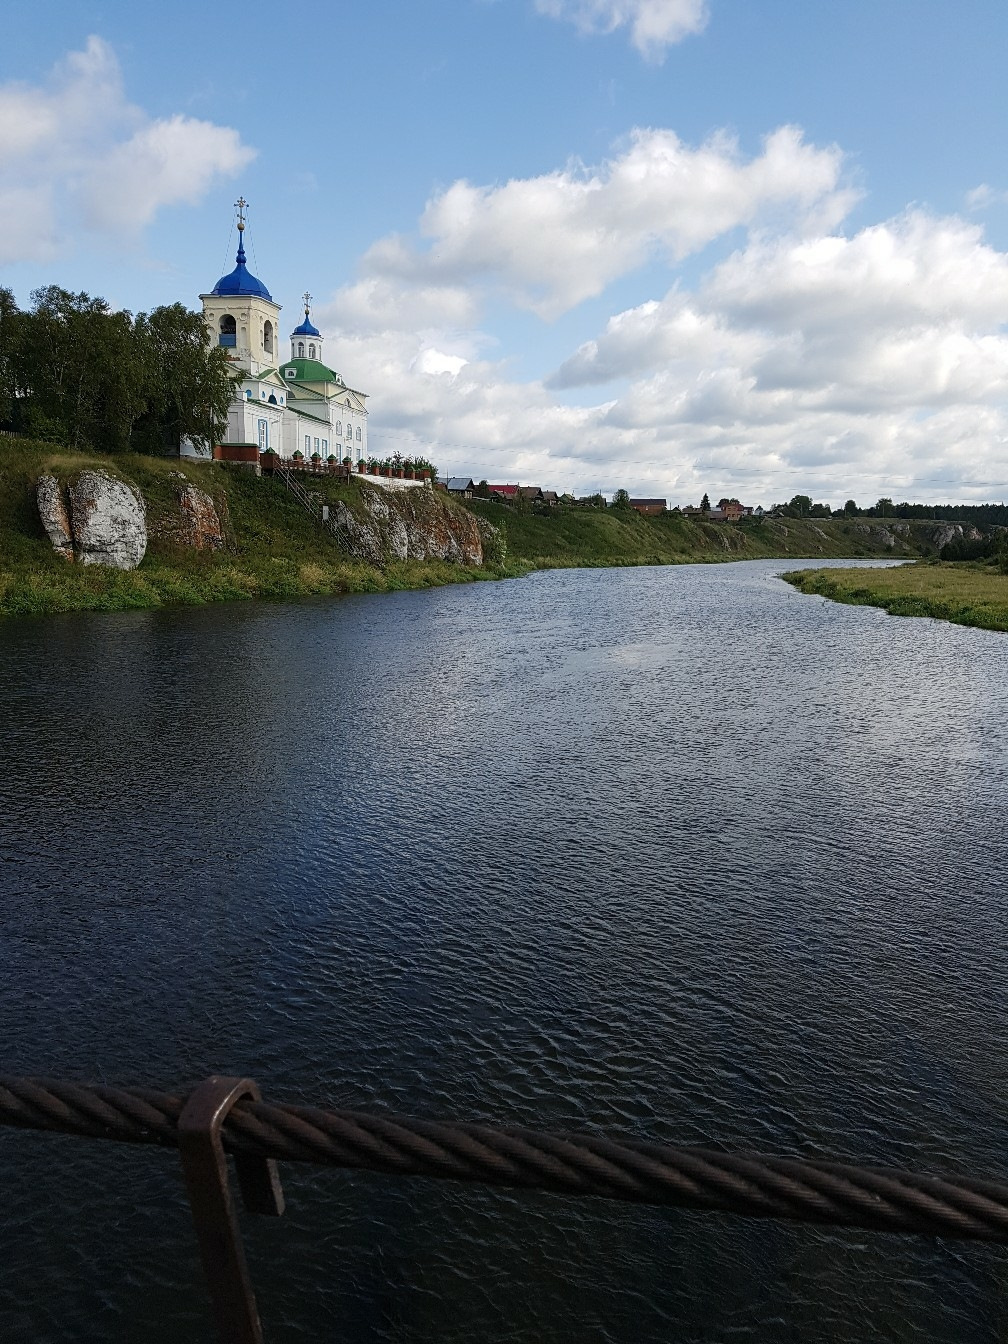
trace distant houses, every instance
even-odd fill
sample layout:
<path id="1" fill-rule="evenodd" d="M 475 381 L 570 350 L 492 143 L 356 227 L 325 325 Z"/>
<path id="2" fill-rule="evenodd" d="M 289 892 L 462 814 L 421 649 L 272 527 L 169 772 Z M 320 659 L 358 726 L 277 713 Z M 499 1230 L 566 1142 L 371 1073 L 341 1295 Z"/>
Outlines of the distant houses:
<path id="1" fill-rule="evenodd" d="M 737 522 L 744 518 L 754 516 L 762 517 L 762 509 L 755 510 L 750 506 L 743 506 L 737 498 L 723 498 L 718 501 L 717 507 L 707 508 L 688 506 L 682 510 L 684 516 L 694 520 L 714 522 Z"/>
<path id="2" fill-rule="evenodd" d="M 605 496 L 598 494 L 578 498 L 534 485 L 476 482 L 470 477 L 450 476 L 443 487 L 451 494 L 462 499 L 486 498 L 511 505 L 531 506 L 537 509 L 550 509 L 560 506 L 604 509 L 608 506 Z M 617 491 L 617 502 L 643 516 L 660 516 L 670 512 L 696 521 L 736 523 L 750 517 L 758 520 L 764 516 L 763 508 L 744 505 L 735 497 L 721 497 L 716 507 L 706 507 L 708 500 L 706 494 L 700 507 L 687 506 L 670 510 L 666 499 L 659 497 L 629 497 L 626 491 Z"/>
<path id="3" fill-rule="evenodd" d="M 663 514 L 667 511 L 667 503 L 665 498 L 635 498 L 631 497 L 628 502 L 630 507 L 642 515 L 647 516 Z"/>

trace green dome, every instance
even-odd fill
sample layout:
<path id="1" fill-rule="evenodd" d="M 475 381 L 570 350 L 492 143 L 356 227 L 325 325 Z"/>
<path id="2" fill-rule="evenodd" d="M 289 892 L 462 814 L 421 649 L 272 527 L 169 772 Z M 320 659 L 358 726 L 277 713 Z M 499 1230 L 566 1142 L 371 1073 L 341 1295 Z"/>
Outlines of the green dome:
<path id="1" fill-rule="evenodd" d="M 337 383 L 341 381 L 338 373 L 316 360 L 304 358 L 298 358 L 287 362 L 281 366 L 280 372 L 284 379 L 292 384 L 305 383 L 332 382 Z"/>

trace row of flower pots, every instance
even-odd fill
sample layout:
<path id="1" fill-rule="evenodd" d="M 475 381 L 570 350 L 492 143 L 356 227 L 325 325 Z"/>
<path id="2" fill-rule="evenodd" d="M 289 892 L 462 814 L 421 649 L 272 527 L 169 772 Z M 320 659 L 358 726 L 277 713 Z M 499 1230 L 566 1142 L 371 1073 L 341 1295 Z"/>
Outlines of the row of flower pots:
<path id="1" fill-rule="evenodd" d="M 411 467 L 395 467 L 375 462 L 366 463 L 362 461 L 356 466 L 359 474 L 381 475 L 391 478 L 414 480 L 430 480 L 430 470 L 416 470 Z M 333 453 L 325 460 L 316 452 L 307 462 L 300 451 L 295 451 L 290 462 L 297 469 L 328 470 L 332 472 L 341 466 L 348 471 L 352 469 L 351 458 L 343 458 L 342 465 Z M 272 450 L 267 450 L 261 454 L 262 464 L 269 469 L 283 460 Z"/>
<path id="2" fill-rule="evenodd" d="M 359 462 L 357 469 L 360 474 L 380 475 L 392 478 L 412 480 L 429 480 L 431 473 L 427 470 L 418 471 L 410 467 L 396 467 L 386 464 Z"/>

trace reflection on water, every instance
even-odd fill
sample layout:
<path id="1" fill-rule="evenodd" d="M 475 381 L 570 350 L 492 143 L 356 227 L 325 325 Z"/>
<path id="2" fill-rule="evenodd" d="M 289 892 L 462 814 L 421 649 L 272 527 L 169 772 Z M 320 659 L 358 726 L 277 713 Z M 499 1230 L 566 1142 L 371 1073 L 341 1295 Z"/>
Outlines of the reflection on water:
<path id="1" fill-rule="evenodd" d="M 1005 1099 L 1008 641 L 1002 636 L 810 600 L 775 579 L 780 562 L 546 574 L 515 582 L 373 598 L 6 622 L 0 634 L 0 1070 L 172 1086 L 211 1072 L 250 1073 L 276 1098 L 573 1128 L 998 1174 L 1008 1151 Z M 289 1168 L 287 1217 L 246 1224 L 248 1251 L 270 1340 L 448 1341 L 1000 1339 L 1008 1328 L 1002 1251 Z M 0 1135 L 0 1336 L 34 1341 L 211 1339 L 180 1179 L 169 1155 L 9 1132 Z"/>

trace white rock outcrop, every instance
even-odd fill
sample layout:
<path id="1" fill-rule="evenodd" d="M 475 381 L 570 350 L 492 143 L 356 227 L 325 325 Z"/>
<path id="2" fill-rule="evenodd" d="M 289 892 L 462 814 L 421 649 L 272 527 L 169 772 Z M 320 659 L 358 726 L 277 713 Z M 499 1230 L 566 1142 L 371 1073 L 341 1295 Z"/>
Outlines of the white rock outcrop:
<path id="1" fill-rule="evenodd" d="M 69 561 L 74 559 L 73 543 L 70 519 L 67 504 L 56 478 L 50 475 L 42 475 L 37 484 L 37 504 L 43 526 L 55 551 L 63 558 Z"/>
<path id="2" fill-rule="evenodd" d="M 84 469 L 69 487 L 70 512 L 76 560 L 83 564 L 99 564 L 124 570 L 136 569 L 146 552 L 147 534 L 144 503 L 137 490 L 102 470 Z"/>
<path id="3" fill-rule="evenodd" d="M 87 565 L 98 564 L 125 570 L 136 569 L 146 552 L 147 534 L 144 504 L 138 490 L 102 470 L 84 469 L 64 492 L 53 475 L 44 475 L 38 480 L 37 497 L 40 518 L 54 548 L 63 558 Z"/>
<path id="4" fill-rule="evenodd" d="M 364 518 L 357 516 L 342 502 L 336 505 L 335 518 L 350 552 L 361 559 L 380 564 L 387 560 L 439 560 L 479 567 L 485 563 L 487 546 L 495 559 L 504 559 L 503 539 L 497 529 L 459 508 L 448 506 L 439 496 L 428 490 L 391 494 L 364 486 L 360 492 Z"/>

